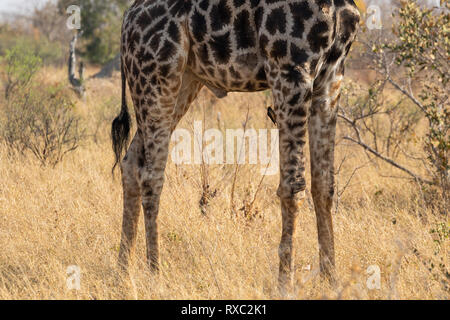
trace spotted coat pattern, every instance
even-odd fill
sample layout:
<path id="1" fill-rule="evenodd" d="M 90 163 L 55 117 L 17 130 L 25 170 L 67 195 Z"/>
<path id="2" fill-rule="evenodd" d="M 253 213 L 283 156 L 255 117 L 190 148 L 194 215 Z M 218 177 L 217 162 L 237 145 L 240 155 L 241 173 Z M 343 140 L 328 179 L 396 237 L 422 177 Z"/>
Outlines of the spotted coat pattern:
<path id="1" fill-rule="evenodd" d="M 143 206 L 146 235 L 148 265 L 158 271 L 159 259 L 158 228 L 157 216 L 160 196 L 163 185 L 170 135 L 202 87 L 206 86 L 220 98 L 232 91 L 250 92 L 268 89 L 272 90 L 274 103 L 274 118 L 280 134 L 280 182 L 277 194 L 281 198 L 282 234 L 279 249 L 279 285 L 283 290 L 292 286 L 294 273 L 294 237 L 300 201 L 305 197 L 305 157 L 306 133 L 308 129 L 311 162 L 312 192 L 317 218 L 320 266 L 323 275 L 332 277 L 335 260 L 331 209 L 334 186 L 333 172 L 335 130 L 340 88 L 344 73 L 344 62 L 355 36 L 360 17 L 357 9 L 352 0 L 136 0 L 125 14 L 122 31 L 121 48 L 123 78 L 128 84 L 134 106 L 137 122 L 137 131 L 121 164 L 124 200 L 123 227 L 119 258 L 120 265 L 126 269 L 135 243 L 140 206 Z"/>

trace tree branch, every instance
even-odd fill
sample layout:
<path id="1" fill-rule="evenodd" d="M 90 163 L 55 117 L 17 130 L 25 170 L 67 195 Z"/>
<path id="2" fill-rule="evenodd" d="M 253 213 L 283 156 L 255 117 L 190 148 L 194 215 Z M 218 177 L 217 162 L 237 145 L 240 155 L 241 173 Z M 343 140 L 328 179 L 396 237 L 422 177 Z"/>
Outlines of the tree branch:
<path id="1" fill-rule="evenodd" d="M 401 170 L 409 175 L 415 179 L 413 180 L 431 185 L 435 184 L 434 183 L 428 180 L 422 178 L 408 169 L 400 165 L 391 159 L 386 157 L 373 149 L 369 146 L 361 141 L 358 141 L 348 136 L 346 136 L 342 139 L 347 140 L 353 142 L 359 145 L 365 149 L 379 158 L 390 164 L 395 167 Z"/>
<path id="2" fill-rule="evenodd" d="M 415 104 L 425 113 L 426 113 L 425 107 L 410 93 L 408 92 L 392 79 L 390 75 L 388 73 L 388 80 L 395 88 L 401 92 L 406 96 Z"/>

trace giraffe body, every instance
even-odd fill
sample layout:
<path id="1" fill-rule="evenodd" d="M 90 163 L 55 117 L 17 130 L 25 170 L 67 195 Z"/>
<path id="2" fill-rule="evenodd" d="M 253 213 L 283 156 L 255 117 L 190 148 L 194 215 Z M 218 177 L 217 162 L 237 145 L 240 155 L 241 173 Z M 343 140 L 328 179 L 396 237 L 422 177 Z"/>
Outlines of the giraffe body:
<path id="1" fill-rule="evenodd" d="M 123 97 L 121 114 L 114 121 L 112 131 L 114 151 L 118 162 L 129 133 L 129 118 L 125 97 L 125 84 L 128 83 L 136 114 L 137 132 L 121 164 L 124 199 L 123 227 L 119 259 L 120 265 L 126 268 L 135 243 L 139 209 L 143 206 L 147 244 L 148 266 L 157 271 L 159 264 L 158 223 L 158 209 L 171 134 L 202 87 L 206 86 L 220 98 L 232 91 L 249 92 L 272 89 L 274 104 L 273 119 L 279 128 L 280 138 L 280 182 L 277 193 L 281 200 L 282 218 L 282 235 L 279 250 L 280 265 L 279 274 L 279 286 L 283 290 L 293 285 L 294 265 L 294 252 L 293 241 L 300 202 L 306 194 L 304 146 L 308 129 L 311 158 L 312 192 L 317 218 L 320 266 L 323 275 L 332 276 L 335 261 L 331 209 L 334 186 L 334 149 L 335 129 L 341 82 L 344 74 L 344 61 L 355 37 L 359 20 L 359 13 L 352 0 L 137 0 L 125 14 L 121 42 Z"/>

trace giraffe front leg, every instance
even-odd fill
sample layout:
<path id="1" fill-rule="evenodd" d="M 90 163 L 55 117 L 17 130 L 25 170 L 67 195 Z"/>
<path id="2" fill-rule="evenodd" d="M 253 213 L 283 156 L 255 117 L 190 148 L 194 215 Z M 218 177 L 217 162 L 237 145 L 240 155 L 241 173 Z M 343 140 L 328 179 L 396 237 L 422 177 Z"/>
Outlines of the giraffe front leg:
<path id="1" fill-rule="evenodd" d="M 299 119 L 298 135 L 292 134 L 288 128 L 280 129 L 280 185 L 276 194 L 280 197 L 282 218 L 282 234 L 279 249 L 279 257 L 280 261 L 279 270 L 279 286 L 280 290 L 283 294 L 292 289 L 294 282 L 294 273 L 295 269 L 294 264 L 295 252 L 294 241 L 296 228 L 296 224 L 300 205 L 305 196 L 306 183 L 305 182 L 305 160 L 304 156 L 305 134 L 306 129 Z"/>
<path id="2" fill-rule="evenodd" d="M 311 155 L 311 190 L 315 208 L 318 233 L 319 250 L 319 254 L 321 275 L 333 281 L 333 272 L 335 264 L 334 237 L 331 211 L 334 191 L 334 135 L 336 119 L 336 114 L 324 119 L 314 116 L 311 117 L 310 151 Z M 313 133 L 316 129 L 318 134 Z"/>
<path id="3" fill-rule="evenodd" d="M 279 77 L 273 80 L 273 92 L 277 125 L 279 129 L 280 153 L 280 184 L 276 195 L 280 196 L 282 216 L 282 234 L 279 249 L 279 289 L 283 295 L 293 289 L 295 269 L 294 265 L 295 251 L 294 242 L 297 219 L 301 202 L 305 197 L 306 184 L 305 179 L 305 163 L 304 148 L 306 143 L 307 117 L 311 101 L 312 86 L 310 81 L 306 81 L 308 75 L 303 75 L 299 69 L 294 67 L 279 70 Z"/>
<path id="4" fill-rule="evenodd" d="M 132 251 L 134 251 L 136 240 L 141 198 L 140 189 L 137 178 L 138 163 L 141 156 L 141 152 L 142 146 L 141 141 L 138 135 L 136 135 L 133 140 L 121 164 L 123 192 L 123 216 L 121 240 L 119 252 L 118 264 L 124 271 L 128 272 L 129 261 Z"/>

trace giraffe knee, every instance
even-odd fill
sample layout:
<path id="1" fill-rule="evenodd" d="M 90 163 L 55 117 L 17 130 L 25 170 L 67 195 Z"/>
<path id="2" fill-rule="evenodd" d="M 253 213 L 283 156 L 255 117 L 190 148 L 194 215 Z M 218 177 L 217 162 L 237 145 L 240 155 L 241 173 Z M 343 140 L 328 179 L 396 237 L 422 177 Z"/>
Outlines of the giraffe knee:
<path id="1" fill-rule="evenodd" d="M 124 190 L 124 193 L 128 196 L 132 197 L 136 197 L 140 196 L 140 188 L 138 183 L 137 174 L 137 163 L 133 152 L 128 152 L 121 162 L 120 166 L 122 174 L 122 182 Z"/>
<path id="2" fill-rule="evenodd" d="M 312 172 L 312 178 L 311 191 L 313 195 L 319 195 L 330 198 L 334 198 L 333 197 L 335 193 L 335 186 L 334 175 L 333 173 L 329 175 L 328 176 L 328 177 Z"/>
<path id="3" fill-rule="evenodd" d="M 306 197 L 306 185 L 304 186 L 302 190 L 297 189 L 293 188 L 287 188 L 280 184 L 277 191 L 277 195 L 280 199 L 282 202 L 282 206 L 286 206 L 289 210 L 289 212 L 297 213 L 299 207 L 303 202 Z"/>
<path id="4" fill-rule="evenodd" d="M 303 177 L 297 177 L 294 179 L 289 179 L 289 181 L 283 182 L 281 182 L 279 186 L 277 191 L 277 195 L 282 199 L 295 197 L 300 199 L 305 197 L 306 183 L 305 178 Z"/>
<path id="5" fill-rule="evenodd" d="M 331 208 L 335 191 L 334 184 L 332 181 L 325 182 L 321 182 L 313 181 L 311 189 L 312 196 L 316 205 L 324 209 L 328 212 Z"/>
<path id="6" fill-rule="evenodd" d="M 128 176 L 133 175 L 133 173 L 135 170 L 135 163 L 133 155 L 129 152 L 127 152 L 127 153 L 120 163 L 120 167 L 122 172 L 122 176 Z"/>

